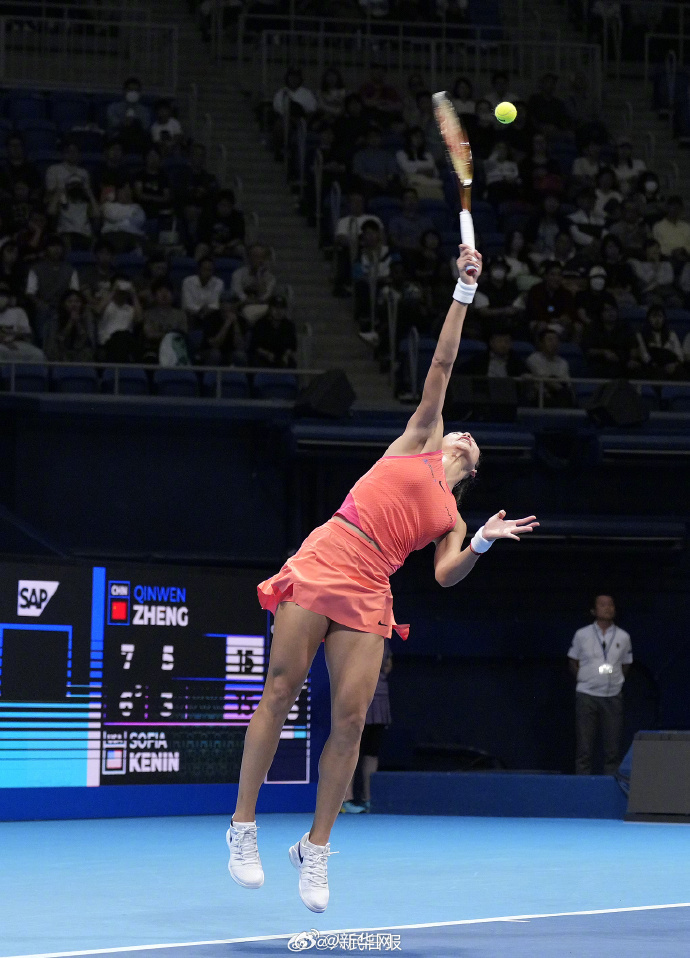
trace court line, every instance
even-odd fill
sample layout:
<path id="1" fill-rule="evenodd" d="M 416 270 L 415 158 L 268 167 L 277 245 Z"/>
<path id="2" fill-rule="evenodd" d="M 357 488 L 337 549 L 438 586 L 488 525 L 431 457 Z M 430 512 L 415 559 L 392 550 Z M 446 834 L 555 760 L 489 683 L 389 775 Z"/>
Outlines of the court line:
<path id="1" fill-rule="evenodd" d="M 319 931 L 319 935 L 342 934 L 358 932 L 392 931 L 500 922 L 515 922 L 554 917 L 569 917 L 683 908 L 690 908 L 690 902 L 658 905 L 636 906 L 557 913 L 547 913 L 513 916 L 507 916 L 402 925 L 392 925 Z M 284 934 L 203 941 L 125 946 L 77 951 L 8 956 L 5 958 L 75 958 L 79 956 L 122 953 L 173 948 L 196 947 L 213 945 L 258 942 L 291 938 L 297 931 Z"/>

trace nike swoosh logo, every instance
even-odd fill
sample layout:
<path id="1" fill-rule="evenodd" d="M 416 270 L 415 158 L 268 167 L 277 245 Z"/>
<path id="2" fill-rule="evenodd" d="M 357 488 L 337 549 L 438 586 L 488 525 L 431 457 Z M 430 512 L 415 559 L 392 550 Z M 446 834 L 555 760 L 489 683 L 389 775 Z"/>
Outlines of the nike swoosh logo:
<path id="1" fill-rule="evenodd" d="M 442 490 L 443 491 L 445 492 L 442 481 L 439 480 L 439 484 Z"/>
<path id="2" fill-rule="evenodd" d="M 303 857 L 301 853 L 301 843 L 302 842 L 298 843 L 298 856 L 299 854 L 300 863 L 303 863 Z"/>
<path id="3" fill-rule="evenodd" d="M 388 624 L 384 623 L 380 621 L 379 620 L 378 624 L 383 627 L 388 627 Z"/>

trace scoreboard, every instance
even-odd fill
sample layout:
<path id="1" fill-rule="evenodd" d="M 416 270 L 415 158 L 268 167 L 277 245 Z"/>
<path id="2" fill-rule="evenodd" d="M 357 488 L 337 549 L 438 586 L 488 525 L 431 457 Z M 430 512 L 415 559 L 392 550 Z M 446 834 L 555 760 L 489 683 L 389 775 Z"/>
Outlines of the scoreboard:
<path id="1" fill-rule="evenodd" d="M 245 730 L 263 692 L 270 641 L 270 617 L 259 607 L 253 578 L 219 570 L 163 566 L 0 563 L 0 788 L 77 786 L 112 787 L 133 784 L 220 784 L 238 782 Z M 282 730 L 278 751 L 266 780 L 270 783 L 305 783 L 309 781 L 310 719 L 310 682 L 308 678 Z"/>

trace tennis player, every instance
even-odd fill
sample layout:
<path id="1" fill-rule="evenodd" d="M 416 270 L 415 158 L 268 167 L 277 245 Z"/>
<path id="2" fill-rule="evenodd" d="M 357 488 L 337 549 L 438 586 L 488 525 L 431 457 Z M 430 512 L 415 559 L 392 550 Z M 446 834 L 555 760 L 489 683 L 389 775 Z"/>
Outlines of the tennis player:
<path id="1" fill-rule="evenodd" d="M 538 525 L 534 516 L 510 521 L 503 510 L 490 518 L 463 550 L 467 528 L 457 509 L 460 498 L 476 473 L 480 452 L 470 433 L 443 433 L 442 408 L 447 387 L 456 358 L 467 308 L 474 298 L 482 257 L 476 250 L 462 244 L 457 262 L 460 277 L 436 347 L 420 403 L 403 433 L 351 490 L 340 509 L 324 524 L 315 529 L 277 574 L 258 585 L 259 602 L 276 616 L 265 690 L 246 732 L 237 804 L 227 836 L 230 853 L 229 869 L 235 882 L 247 888 L 259 888 L 265 879 L 258 851 L 255 809 L 258 793 L 272 763 L 286 717 L 303 686 L 316 651 L 323 639 L 331 689 L 331 731 L 320 758 L 316 809 L 311 830 L 289 849 L 289 858 L 299 872 L 299 897 L 312 912 L 324 912 L 329 898 L 327 871 L 330 833 L 356 765 L 365 716 L 377 685 L 384 641 L 394 629 L 406 639 L 410 628 L 395 623 L 389 579 L 411 552 L 435 542 L 435 577 L 441 586 L 452 586 L 468 575 L 480 557 L 498 538 L 516 539 Z M 474 265 L 477 275 L 466 273 Z"/>

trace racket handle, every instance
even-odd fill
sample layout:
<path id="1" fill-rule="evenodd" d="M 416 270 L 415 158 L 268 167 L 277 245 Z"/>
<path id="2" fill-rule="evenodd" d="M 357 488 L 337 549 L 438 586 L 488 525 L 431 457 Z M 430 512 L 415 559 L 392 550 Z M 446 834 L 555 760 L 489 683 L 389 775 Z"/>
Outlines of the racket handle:
<path id="1" fill-rule="evenodd" d="M 466 210 L 460 210 L 460 230 L 462 242 L 472 248 L 475 248 L 475 237 L 472 217 L 470 212 Z M 466 269 L 467 274 L 471 276 L 476 275 L 478 271 L 476 267 L 470 266 Z"/>

